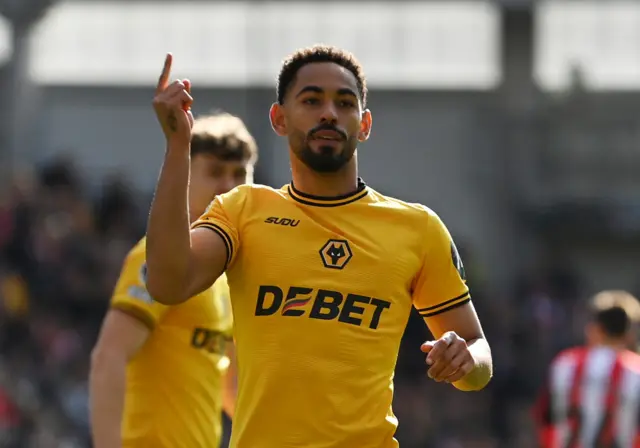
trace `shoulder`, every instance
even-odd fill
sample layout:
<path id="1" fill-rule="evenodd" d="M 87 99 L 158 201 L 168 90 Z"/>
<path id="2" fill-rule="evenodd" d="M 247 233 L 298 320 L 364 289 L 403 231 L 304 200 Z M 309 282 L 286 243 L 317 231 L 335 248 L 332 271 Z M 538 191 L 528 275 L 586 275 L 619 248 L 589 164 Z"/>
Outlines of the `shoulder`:
<path id="1" fill-rule="evenodd" d="M 561 366 L 565 366 L 568 364 L 573 364 L 586 355 L 588 351 L 587 347 L 573 347 L 561 351 L 554 357 L 551 363 L 551 368 L 555 368 Z"/>
<path id="2" fill-rule="evenodd" d="M 244 205 L 252 202 L 261 201 L 269 197 L 283 196 L 284 192 L 279 189 L 275 189 L 269 186 L 260 184 L 245 184 L 236 187 L 228 192 L 224 194 L 217 196 L 216 199 L 223 207 Z"/>
<path id="3" fill-rule="evenodd" d="M 125 271 L 129 269 L 137 269 L 145 265 L 146 257 L 146 237 L 144 237 L 129 251 L 124 261 L 124 267 Z"/>
<path id="4" fill-rule="evenodd" d="M 372 200 L 371 206 L 382 208 L 391 214 L 395 214 L 399 217 L 409 220 L 414 224 L 420 224 L 424 227 L 433 222 L 439 222 L 440 218 L 432 209 L 423 204 L 404 201 L 390 196 L 384 195 L 370 188 L 370 196 Z"/>
<path id="5" fill-rule="evenodd" d="M 234 188 L 228 192 L 219 196 L 220 198 L 224 198 L 228 199 L 232 198 L 235 199 L 243 197 L 247 197 L 269 195 L 276 195 L 282 193 L 281 189 L 276 189 L 272 187 L 266 185 L 260 184 L 244 184 L 238 186 Z"/>
<path id="6" fill-rule="evenodd" d="M 146 282 L 147 269 L 146 256 L 146 238 L 142 238 L 128 253 L 124 260 L 120 274 L 120 282 L 129 282 L 133 281 L 137 283 L 145 284 Z"/>
<path id="7" fill-rule="evenodd" d="M 146 239 L 143 238 L 130 250 L 123 263 L 119 278 L 114 291 L 114 302 L 128 301 L 130 299 L 138 299 L 148 304 L 154 302 L 149 296 L 145 288 L 147 277 L 146 254 L 145 250 L 146 246 Z"/>
<path id="8" fill-rule="evenodd" d="M 640 375 L 640 356 L 638 353 L 628 350 L 620 353 L 620 359 L 626 369 L 632 372 L 637 375 Z"/>

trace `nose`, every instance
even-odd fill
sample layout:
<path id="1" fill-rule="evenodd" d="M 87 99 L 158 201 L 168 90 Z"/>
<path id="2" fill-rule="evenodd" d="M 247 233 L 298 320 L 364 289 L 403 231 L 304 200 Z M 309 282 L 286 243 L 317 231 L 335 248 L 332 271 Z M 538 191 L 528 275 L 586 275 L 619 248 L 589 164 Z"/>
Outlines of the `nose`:
<path id="1" fill-rule="evenodd" d="M 322 111 L 321 120 L 322 123 L 328 123 L 335 124 L 337 121 L 337 113 L 333 102 L 326 102 L 326 103 Z"/>

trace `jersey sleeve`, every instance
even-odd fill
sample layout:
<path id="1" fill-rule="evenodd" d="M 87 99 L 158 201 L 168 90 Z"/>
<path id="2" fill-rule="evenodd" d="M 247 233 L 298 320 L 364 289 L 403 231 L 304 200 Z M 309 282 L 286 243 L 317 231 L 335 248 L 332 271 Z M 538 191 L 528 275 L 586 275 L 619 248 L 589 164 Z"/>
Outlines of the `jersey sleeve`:
<path id="1" fill-rule="evenodd" d="M 139 320 L 150 329 L 153 329 L 162 317 L 168 307 L 153 300 L 147 291 L 146 286 L 146 267 L 144 247 L 137 247 L 128 255 L 123 265 L 120 277 L 115 288 L 110 305 L 112 309 L 117 309 L 130 315 Z"/>
<path id="2" fill-rule="evenodd" d="M 227 260 L 225 266 L 225 270 L 232 265 L 239 248 L 238 221 L 239 210 L 242 200 L 243 190 L 235 189 L 225 195 L 217 196 L 204 213 L 197 221 L 192 224 L 192 229 L 201 228 L 206 228 L 211 230 L 218 234 L 222 239 L 227 250 Z"/>
<path id="3" fill-rule="evenodd" d="M 429 210 L 429 219 L 426 232 L 424 236 L 426 248 L 422 264 L 413 284 L 412 298 L 414 306 L 424 319 L 441 313 L 462 305 L 470 301 L 470 294 L 466 282 L 464 267 L 456 246 L 447 228 L 440 218 L 433 212 Z"/>

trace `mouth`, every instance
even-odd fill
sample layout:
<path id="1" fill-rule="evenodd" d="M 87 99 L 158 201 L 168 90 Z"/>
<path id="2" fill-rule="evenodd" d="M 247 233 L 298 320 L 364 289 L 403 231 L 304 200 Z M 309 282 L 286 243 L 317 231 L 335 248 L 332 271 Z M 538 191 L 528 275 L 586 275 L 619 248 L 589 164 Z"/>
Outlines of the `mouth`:
<path id="1" fill-rule="evenodd" d="M 343 136 L 340 132 L 336 131 L 328 130 L 322 130 L 317 132 L 312 135 L 312 140 L 331 141 L 335 141 L 340 142 L 344 140 Z"/>

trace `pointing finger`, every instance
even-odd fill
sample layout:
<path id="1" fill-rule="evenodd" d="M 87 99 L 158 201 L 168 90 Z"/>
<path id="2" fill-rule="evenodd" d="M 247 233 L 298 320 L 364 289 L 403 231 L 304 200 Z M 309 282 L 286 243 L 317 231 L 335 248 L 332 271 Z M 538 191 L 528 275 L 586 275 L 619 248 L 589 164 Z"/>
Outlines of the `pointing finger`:
<path id="1" fill-rule="evenodd" d="M 164 64 L 163 69 L 159 78 L 157 87 L 156 94 L 158 94 L 162 92 L 166 89 L 170 75 L 173 59 L 172 53 L 167 53 Z"/>

